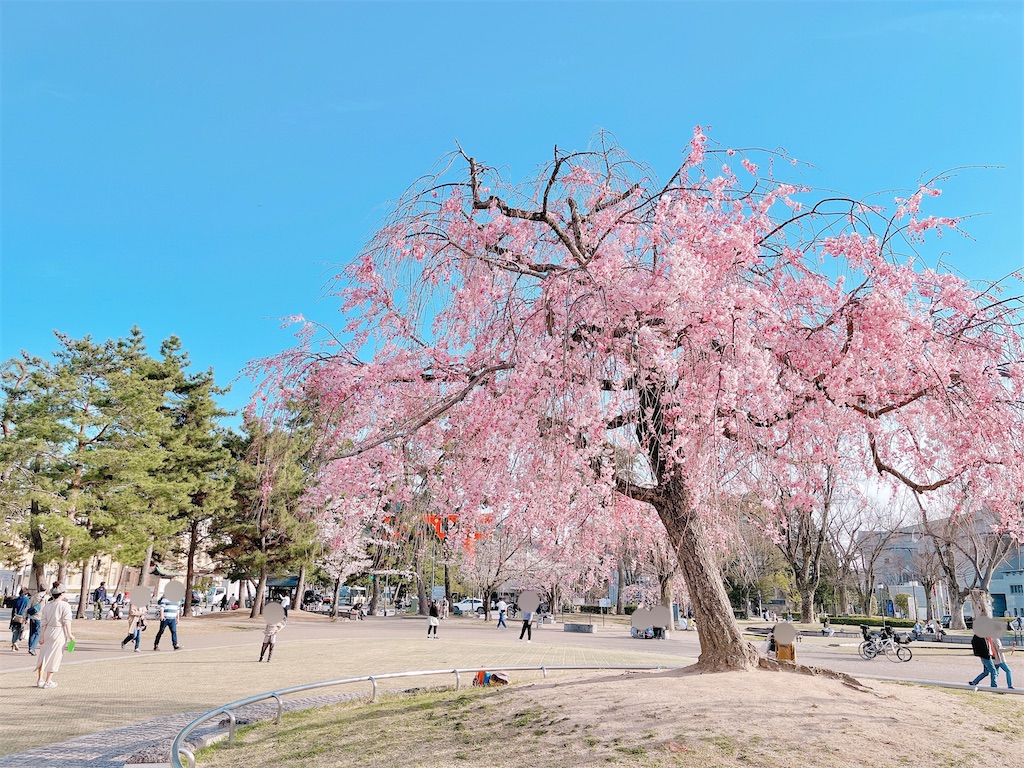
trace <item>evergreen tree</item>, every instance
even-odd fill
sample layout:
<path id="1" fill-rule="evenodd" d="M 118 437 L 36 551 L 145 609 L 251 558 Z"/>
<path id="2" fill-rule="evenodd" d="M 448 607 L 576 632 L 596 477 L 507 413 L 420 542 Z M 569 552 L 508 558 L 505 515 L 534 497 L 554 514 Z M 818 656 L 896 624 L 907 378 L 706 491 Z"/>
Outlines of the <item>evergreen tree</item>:
<path id="1" fill-rule="evenodd" d="M 262 610 L 264 593 L 269 577 L 308 562 L 312 552 L 316 551 L 316 527 L 303 506 L 303 495 L 312 474 L 309 429 L 294 423 L 285 428 L 266 429 L 257 419 L 245 418 L 242 435 L 232 434 L 227 442 L 235 462 L 233 469 L 234 479 L 233 506 L 215 519 L 215 533 L 220 542 L 211 550 L 233 578 L 257 581 L 256 595 L 250 615 L 255 618 Z"/>
<path id="2" fill-rule="evenodd" d="M 231 452 L 225 443 L 227 434 L 217 422 L 231 413 L 217 407 L 214 397 L 227 391 L 215 386 L 213 370 L 189 374 L 189 356 L 182 352 L 180 339 L 172 336 L 162 344 L 163 367 L 168 378 L 168 398 L 167 413 L 170 418 L 171 426 L 164 445 L 165 461 L 160 471 L 175 487 L 175 493 L 169 497 L 171 518 L 180 524 L 185 534 L 186 590 L 184 615 L 190 615 L 196 556 L 209 535 L 211 522 L 216 514 L 233 504 L 231 492 L 234 482 L 231 471 L 233 460 Z"/>
<path id="3" fill-rule="evenodd" d="M 60 333 L 53 363 L 25 356 L 4 366 L 4 474 L 19 479 L 12 493 L 14 508 L 26 509 L 12 528 L 33 551 L 37 582 L 44 564 L 58 561 L 58 580 L 66 580 L 68 563 L 83 563 L 79 616 L 84 612 L 94 555 L 136 545 L 141 534 L 134 522 L 143 498 L 160 493 L 161 438 L 170 424 L 162 408 L 163 389 L 145 352 L 144 337 L 137 327 L 126 338 L 96 343 L 89 336 L 76 340 Z"/>

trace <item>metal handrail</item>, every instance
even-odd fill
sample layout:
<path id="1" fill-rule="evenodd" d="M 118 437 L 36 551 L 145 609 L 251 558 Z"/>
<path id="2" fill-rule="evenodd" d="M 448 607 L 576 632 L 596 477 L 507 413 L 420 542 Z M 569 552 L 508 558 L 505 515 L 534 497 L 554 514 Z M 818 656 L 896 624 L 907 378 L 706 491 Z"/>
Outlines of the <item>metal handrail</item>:
<path id="1" fill-rule="evenodd" d="M 546 679 L 548 671 L 561 670 L 619 670 L 668 671 L 682 668 L 659 665 L 547 665 L 525 666 L 490 666 L 484 665 L 465 668 L 412 671 L 360 676 L 300 685 L 254 695 L 216 708 L 204 713 L 184 727 L 177 735 L 171 745 L 170 761 L 172 768 L 184 768 L 180 758 L 184 754 L 190 768 L 195 768 L 195 756 L 183 742 L 191 732 L 210 719 L 219 715 L 226 715 L 229 721 L 228 744 L 233 744 L 236 727 L 235 709 L 269 699 L 274 699 L 278 705 L 275 723 L 280 724 L 284 705 L 280 696 L 301 692 L 351 683 L 367 682 L 371 684 L 371 703 L 376 701 L 378 690 L 377 681 L 387 679 L 448 674 L 455 674 L 457 691 L 461 686 L 462 673 L 476 674 L 482 668 L 491 668 L 503 671 L 541 671 Z"/>

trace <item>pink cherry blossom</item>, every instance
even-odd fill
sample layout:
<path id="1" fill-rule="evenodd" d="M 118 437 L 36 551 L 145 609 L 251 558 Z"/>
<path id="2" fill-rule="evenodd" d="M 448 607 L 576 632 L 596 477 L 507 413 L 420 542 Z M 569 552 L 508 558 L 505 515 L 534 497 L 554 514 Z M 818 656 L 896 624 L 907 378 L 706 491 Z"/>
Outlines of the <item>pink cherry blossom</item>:
<path id="1" fill-rule="evenodd" d="M 901 245 L 958 223 L 952 216 L 921 216 L 923 201 L 936 195 L 928 184 L 900 202 L 892 215 L 854 200 L 806 201 L 808 191 L 761 176 L 752 194 L 730 171 L 713 172 L 702 129 L 695 127 L 684 167 L 668 182 L 659 182 L 614 145 L 595 153 L 559 154 L 534 180 L 517 185 L 460 151 L 445 162 L 447 177 L 425 180 L 401 199 L 360 256 L 340 275 L 336 293 L 348 320 L 341 346 L 326 347 L 324 334 L 300 337 L 298 347 L 264 363 L 266 393 L 301 393 L 316 417 L 324 466 L 316 494 L 333 511 L 332 526 L 383 516 L 383 500 L 430 504 L 434 514 L 451 515 L 470 562 L 496 536 L 528 536 L 541 561 L 521 560 L 521 572 L 538 586 L 597 578 L 624 537 L 664 544 L 676 559 L 698 619 L 704 670 L 748 667 L 757 657 L 735 627 L 714 556 L 732 540 L 727 500 L 752 493 L 771 499 L 764 478 L 777 478 L 793 508 L 816 504 L 815 473 L 793 469 L 842 463 L 847 474 L 870 473 L 928 495 L 954 482 L 973 482 L 976 501 L 999 513 L 1007 530 L 1024 531 L 1021 401 L 1024 384 L 1018 302 L 997 297 L 996 290 L 904 260 Z M 442 182 L 451 184 L 440 205 L 430 197 Z"/>

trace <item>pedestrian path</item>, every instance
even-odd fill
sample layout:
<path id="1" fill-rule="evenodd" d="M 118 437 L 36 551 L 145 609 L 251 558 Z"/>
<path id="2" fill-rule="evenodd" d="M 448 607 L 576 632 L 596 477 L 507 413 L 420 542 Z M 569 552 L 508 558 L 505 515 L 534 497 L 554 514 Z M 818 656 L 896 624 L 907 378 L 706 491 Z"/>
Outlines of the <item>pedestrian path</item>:
<path id="1" fill-rule="evenodd" d="M 155 761 L 166 762 L 173 738 L 189 723 L 204 712 L 192 712 L 178 715 L 172 715 L 106 730 L 27 750 L 0 758 L 0 768 L 122 768 L 129 759 L 143 752 L 152 753 Z M 284 701 L 283 710 L 287 712 L 357 700 L 366 697 L 350 692 Z M 276 704 L 259 703 L 236 710 L 236 718 L 254 720 L 273 718 L 277 711 Z M 215 719 L 194 733 L 197 738 L 222 730 Z"/>

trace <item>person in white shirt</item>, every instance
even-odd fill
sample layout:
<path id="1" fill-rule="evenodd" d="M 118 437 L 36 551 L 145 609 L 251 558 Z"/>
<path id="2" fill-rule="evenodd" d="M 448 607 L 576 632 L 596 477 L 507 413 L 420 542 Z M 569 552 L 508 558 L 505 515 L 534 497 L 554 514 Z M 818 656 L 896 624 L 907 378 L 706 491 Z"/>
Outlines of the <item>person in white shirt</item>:
<path id="1" fill-rule="evenodd" d="M 497 604 L 498 618 L 497 628 L 503 627 L 507 629 L 506 616 L 508 605 L 504 599 L 499 599 Z"/>
<path id="2" fill-rule="evenodd" d="M 180 606 L 178 602 L 172 602 L 161 598 L 160 609 L 160 626 L 154 640 L 153 651 L 159 651 L 159 643 L 163 634 L 166 629 L 170 630 L 172 645 L 175 650 L 180 650 L 181 646 L 178 643 L 177 628 L 177 623 L 180 612 Z"/>

